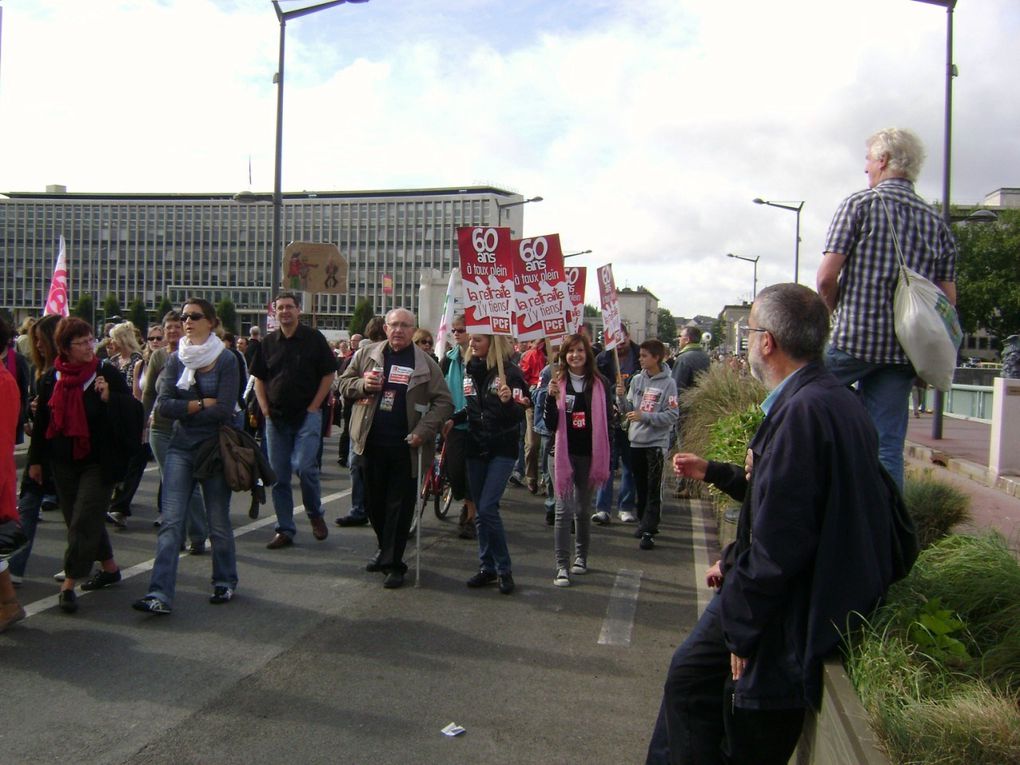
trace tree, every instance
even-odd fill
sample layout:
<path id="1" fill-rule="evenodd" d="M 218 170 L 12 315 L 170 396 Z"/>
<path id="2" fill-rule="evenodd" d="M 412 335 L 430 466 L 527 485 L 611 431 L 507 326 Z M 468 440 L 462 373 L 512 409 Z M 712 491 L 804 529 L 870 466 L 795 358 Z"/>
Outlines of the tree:
<path id="1" fill-rule="evenodd" d="M 583 307 L 583 316 L 586 318 L 590 317 L 595 318 L 601 318 L 601 312 L 599 309 L 592 305 L 585 303 Z"/>
<path id="2" fill-rule="evenodd" d="M 143 301 L 139 298 L 135 298 L 131 303 L 128 310 L 128 318 L 137 328 L 144 338 L 147 334 L 149 322 L 149 317 Z"/>
<path id="3" fill-rule="evenodd" d="M 363 298 L 356 303 L 348 327 L 350 334 L 363 334 L 365 326 L 374 314 L 372 303 L 368 298 Z"/>
<path id="4" fill-rule="evenodd" d="M 722 319 L 717 317 L 712 323 L 711 332 L 712 337 L 708 347 L 711 349 L 715 349 L 719 347 L 723 340 L 724 330 Z"/>
<path id="5" fill-rule="evenodd" d="M 91 294 L 83 293 L 79 297 L 73 309 L 70 310 L 70 314 L 91 323 L 95 320 L 95 311 L 94 300 Z"/>
<path id="6" fill-rule="evenodd" d="M 659 307 L 658 311 L 657 330 L 656 336 L 663 342 L 669 344 L 675 340 L 677 333 L 677 322 L 668 309 Z"/>
<path id="7" fill-rule="evenodd" d="M 164 316 L 174 308 L 168 297 L 164 295 L 157 306 L 155 313 L 155 319 L 157 323 L 161 323 Z"/>
<path id="8" fill-rule="evenodd" d="M 237 313 L 235 305 L 229 297 L 224 297 L 216 306 L 216 311 L 219 319 L 225 331 L 236 333 L 237 329 Z"/>
<path id="9" fill-rule="evenodd" d="M 103 321 L 109 321 L 112 316 L 122 316 L 122 309 L 118 298 L 115 294 L 111 293 L 104 298 L 103 305 Z"/>
<path id="10" fill-rule="evenodd" d="M 954 230 L 958 244 L 958 255 L 956 263 L 957 305 L 962 328 L 969 333 L 982 329 L 1001 340 L 1020 331 L 1020 210 L 999 210 L 997 223 L 985 224 L 968 223 L 955 225 Z"/>

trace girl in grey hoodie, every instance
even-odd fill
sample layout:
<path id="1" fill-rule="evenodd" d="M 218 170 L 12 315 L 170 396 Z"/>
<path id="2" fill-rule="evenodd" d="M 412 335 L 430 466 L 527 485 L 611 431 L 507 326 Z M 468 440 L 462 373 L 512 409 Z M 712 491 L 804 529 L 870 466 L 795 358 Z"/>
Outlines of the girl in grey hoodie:
<path id="1" fill-rule="evenodd" d="M 663 363 L 667 350 L 661 341 L 653 339 L 641 343 L 639 351 L 640 373 L 631 378 L 629 392 L 620 383 L 617 388 L 620 409 L 628 426 L 628 432 L 632 453 L 632 464 L 637 494 L 636 507 L 639 523 L 635 536 L 640 538 L 639 548 L 646 550 L 653 549 L 661 513 L 661 494 L 662 474 L 665 454 L 669 447 L 670 436 L 678 421 L 679 409 L 676 385 Z"/>

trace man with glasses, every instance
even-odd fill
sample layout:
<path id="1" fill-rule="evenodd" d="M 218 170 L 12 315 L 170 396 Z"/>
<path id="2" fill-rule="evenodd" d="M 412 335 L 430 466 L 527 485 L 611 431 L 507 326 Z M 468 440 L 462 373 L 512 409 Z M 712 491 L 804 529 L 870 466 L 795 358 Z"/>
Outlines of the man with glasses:
<path id="1" fill-rule="evenodd" d="M 411 342 L 415 326 L 414 314 L 399 307 L 387 313 L 385 325 L 387 341 L 362 346 L 340 378 L 340 391 L 349 403 L 353 403 L 350 427 L 353 452 L 362 457 L 366 511 L 376 535 L 379 551 L 365 569 L 385 573 L 384 588 L 393 589 L 403 586 L 406 569 L 403 558 L 418 492 L 419 465 L 423 471 L 432 465 L 436 432 L 453 411 L 451 396 L 437 363 L 422 349 Z"/>
<path id="2" fill-rule="evenodd" d="M 336 360 L 325 337 L 319 332 L 300 323 L 301 310 L 298 298 L 293 292 L 281 292 L 274 300 L 279 329 L 267 335 L 257 347 L 250 372 L 255 377 L 254 390 L 265 419 L 269 461 L 277 477 L 272 494 L 277 523 L 274 536 L 267 545 L 268 550 L 291 546 L 296 532 L 291 476 L 295 472 L 299 479 L 303 504 L 316 540 L 323 540 L 329 535 L 321 506 L 320 471 L 318 462 L 322 433 L 322 406 L 334 379 Z"/>

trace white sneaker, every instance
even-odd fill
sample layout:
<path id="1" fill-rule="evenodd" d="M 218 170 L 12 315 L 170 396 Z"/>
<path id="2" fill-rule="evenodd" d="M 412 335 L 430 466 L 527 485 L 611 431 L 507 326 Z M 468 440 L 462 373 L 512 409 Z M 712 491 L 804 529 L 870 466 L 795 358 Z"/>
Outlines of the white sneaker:
<path id="1" fill-rule="evenodd" d="M 558 568 L 553 584 L 558 587 L 570 587 L 571 582 L 566 568 Z"/>
<path id="2" fill-rule="evenodd" d="M 109 511 L 106 515 L 106 520 L 119 528 L 126 528 L 126 517 L 124 513 L 119 511 Z"/>
<path id="3" fill-rule="evenodd" d="M 66 578 L 65 571 L 61 570 L 53 575 L 53 579 L 58 582 L 64 582 Z"/>
<path id="4" fill-rule="evenodd" d="M 586 560 L 580 557 L 576 557 L 570 571 L 570 573 L 577 575 L 583 575 L 587 573 Z"/>
<path id="5" fill-rule="evenodd" d="M 620 521 L 626 523 L 637 523 L 638 519 L 634 513 L 630 511 L 620 511 L 619 516 Z"/>
<path id="6" fill-rule="evenodd" d="M 591 519 L 592 522 L 598 525 L 609 525 L 611 520 L 610 514 L 605 511 L 598 511 L 592 514 Z"/>

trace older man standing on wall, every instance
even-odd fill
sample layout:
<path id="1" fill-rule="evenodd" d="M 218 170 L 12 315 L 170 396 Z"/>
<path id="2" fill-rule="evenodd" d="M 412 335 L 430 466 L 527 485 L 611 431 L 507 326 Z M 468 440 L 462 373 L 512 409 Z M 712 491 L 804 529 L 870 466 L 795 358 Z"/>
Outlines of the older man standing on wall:
<path id="1" fill-rule="evenodd" d="M 322 405 L 334 379 L 336 360 L 324 336 L 319 332 L 300 323 L 300 305 L 297 295 L 282 291 L 274 300 L 279 327 L 259 344 L 250 373 L 255 377 L 254 390 L 265 419 L 269 461 L 278 479 L 271 490 L 277 519 L 276 533 L 267 545 L 267 549 L 278 549 L 292 545 L 296 530 L 291 475 L 296 472 L 300 482 L 302 501 L 316 540 L 324 540 L 328 535 L 321 505 L 320 472 L 318 461 L 322 427 Z"/>
<path id="2" fill-rule="evenodd" d="M 417 497 L 419 470 L 431 467 L 436 432 L 453 411 L 452 399 L 437 362 L 411 342 L 415 326 L 415 317 L 409 310 L 399 308 L 388 312 L 385 321 L 386 341 L 362 345 L 340 378 L 340 393 L 353 405 L 350 423 L 352 450 L 362 458 L 366 509 L 378 542 L 378 552 L 365 569 L 385 573 L 384 588 L 395 589 L 403 586 L 406 569 L 403 558 Z"/>
<path id="3" fill-rule="evenodd" d="M 939 286 L 953 305 L 956 301 L 955 274 L 956 247 L 950 230 L 938 213 L 913 190 L 926 153 L 918 137 L 909 131 L 891 127 L 878 131 L 868 139 L 865 167 L 869 189 L 849 195 L 838 208 L 827 235 L 824 257 L 817 275 L 817 289 L 834 319 L 831 344 L 825 359 L 829 370 L 843 383 L 858 383 L 863 402 L 878 430 L 880 459 L 899 486 L 903 485 L 903 450 L 909 415 L 908 401 L 915 373 L 896 337 L 894 327 L 893 298 L 899 271 L 894 238 L 898 241 L 907 265 Z"/>
<path id="4" fill-rule="evenodd" d="M 820 705 L 823 659 L 837 648 L 841 632 L 857 623 L 877 605 L 896 576 L 904 573 L 894 560 L 893 506 L 900 499 L 893 481 L 880 469 L 875 428 L 856 396 L 827 371 L 821 360 L 829 326 L 827 309 L 815 292 L 798 284 L 770 285 L 757 296 L 748 319 L 748 355 L 753 374 L 771 390 L 761 406 L 766 416 L 750 443 L 744 465 L 711 462 L 683 452 L 673 458 L 677 476 L 708 481 L 742 503 L 735 540 L 707 573 L 708 586 L 720 588 L 685 642 L 675 652 L 667 674 L 660 711 L 646 758 L 648 765 L 687 763 L 786 765 L 798 741 L 806 708 Z"/>

